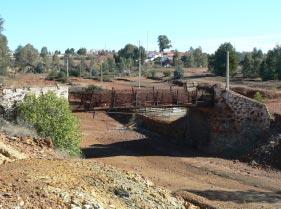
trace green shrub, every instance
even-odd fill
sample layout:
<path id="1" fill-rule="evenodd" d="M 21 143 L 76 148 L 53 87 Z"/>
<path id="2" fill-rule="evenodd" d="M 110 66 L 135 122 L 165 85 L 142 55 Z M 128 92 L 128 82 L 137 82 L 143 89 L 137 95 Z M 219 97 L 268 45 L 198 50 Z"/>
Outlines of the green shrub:
<path id="1" fill-rule="evenodd" d="M 86 89 L 87 92 L 93 92 L 100 91 L 103 89 L 101 87 L 94 85 L 89 85 Z"/>
<path id="2" fill-rule="evenodd" d="M 146 69 L 142 69 L 141 71 L 141 75 L 145 77 L 148 77 L 148 70 Z"/>
<path id="3" fill-rule="evenodd" d="M 156 77 L 156 73 L 157 73 L 155 69 L 152 69 L 147 72 L 147 77 L 153 79 L 157 78 Z"/>
<path id="4" fill-rule="evenodd" d="M 58 75 L 56 79 L 58 81 L 62 82 L 66 82 L 67 81 L 67 77 L 65 72 L 61 71 L 58 73 Z"/>
<path id="5" fill-rule="evenodd" d="M 184 78 L 184 71 L 182 67 L 181 66 L 177 66 L 174 72 L 174 79 L 180 79 Z"/>
<path id="6" fill-rule="evenodd" d="M 93 68 L 91 72 L 91 76 L 98 76 L 99 74 L 99 70 L 98 72 L 96 68 Z"/>
<path id="7" fill-rule="evenodd" d="M 259 102 L 263 103 L 265 98 L 264 98 L 260 92 L 258 91 L 257 91 L 254 96 L 253 99 Z"/>
<path id="8" fill-rule="evenodd" d="M 80 70 L 75 69 L 71 69 L 69 72 L 69 75 L 75 77 L 79 77 L 80 75 Z"/>
<path id="9" fill-rule="evenodd" d="M 61 82 L 65 82 L 67 81 L 67 77 L 65 72 L 63 71 L 58 71 L 60 72 L 55 71 L 51 71 L 48 75 L 46 79 L 49 80 L 53 80 Z"/>
<path id="10" fill-rule="evenodd" d="M 53 71 L 55 70 L 51 71 L 50 70 L 49 74 L 48 74 L 46 79 L 49 80 L 55 80 L 56 79 L 58 75 L 57 71 Z"/>
<path id="11" fill-rule="evenodd" d="M 34 70 L 35 73 L 39 73 L 39 74 L 44 72 L 46 70 L 44 64 L 42 63 L 38 63 Z"/>
<path id="12" fill-rule="evenodd" d="M 165 77 L 170 77 L 171 75 L 171 71 L 170 70 L 167 70 L 163 71 L 164 78 Z"/>
<path id="13" fill-rule="evenodd" d="M 19 120 L 20 120 L 35 128 L 38 134 L 44 137 L 48 137 L 52 138 L 55 146 L 62 150 L 68 151 L 67 152 L 72 155 L 75 155 L 80 153 L 79 145 L 81 140 L 81 135 L 79 121 L 72 113 L 67 100 L 63 98 L 59 98 L 55 93 L 50 92 L 46 94 L 38 97 L 32 95 L 26 96 L 24 100 L 19 105 Z"/>
<path id="14" fill-rule="evenodd" d="M 109 75 L 104 75 L 103 78 L 103 82 L 112 82 L 112 79 L 113 77 Z"/>

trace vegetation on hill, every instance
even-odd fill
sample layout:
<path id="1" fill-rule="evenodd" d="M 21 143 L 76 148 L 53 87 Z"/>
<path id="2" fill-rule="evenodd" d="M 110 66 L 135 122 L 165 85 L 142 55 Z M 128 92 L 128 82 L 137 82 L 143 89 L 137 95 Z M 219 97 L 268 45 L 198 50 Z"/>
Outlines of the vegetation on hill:
<path id="1" fill-rule="evenodd" d="M 222 76 L 225 75 L 226 71 L 226 55 L 228 50 L 229 52 L 229 58 L 230 74 L 233 75 L 236 73 L 238 65 L 238 56 L 235 49 L 231 44 L 232 43 L 225 43 L 221 45 L 220 46 L 215 53 L 215 54 L 210 56 L 209 59 L 209 68 L 214 74 Z"/>
<path id="2" fill-rule="evenodd" d="M 8 67 L 10 64 L 9 51 L 7 37 L 2 34 L 4 21 L 3 18 L 0 17 L 0 73 L 1 75 L 5 75 L 6 72 Z"/>
<path id="3" fill-rule="evenodd" d="M 159 51 L 162 52 L 166 49 L 168 49 L 172 47 L 171 42 L 166 35 L 159 35 L 158 38 Z"/>
<path id="4" fill-rule="evenodd" d="M 214 54 L 210 54 L 204 53 L 201 47 L 191 48 L 185 52 L 173 51 L 169 52 L 169 57 L 165 54 L 164 50 L 172 48 L 171 41 L 166 35 L 159 35 L 157 39 L 160 55 L 147 59 L 148 53 L 143 46 L 136 46 L 132 44 L 127 44 L 117 52 L 113 51 L 101 50 L 96 52 L 88 51 L 83 47 L 76 50 L 73 48 L 67 48 L 63 54 L 57 49 L 52 54 L 45 45 L 39 52 L 31 43 L 24 46 L 18 46 L 12 57 L 7 44 L 7 38 L 2 34 L 4 21 L 1 17 L 0 19 L 0 72 L 3 76 L 9 68 L 15 72 L 50 73 L 47 79 L 54 79 L 60 81 L 65 81 L 64 75 L 68 66 L 69 76 L 78 76 L 86 78 L 91 78 L 104 76 L 104 80 L 110 81 L 114 76 L 135 75 L 137 70 L 140 58 L 142 65 L 142 71 L 149 71 L 149 69 L 156 69 L 160 67 L 182 66 L 187 68 L 204 67 L 208 67 L 210 71 L 219 76 L 224 76 L 226 71 L 226 54 L 228 50 L 230 54 L 230 72 L 232 77 L 241 72 L 245 78 L 260 78 L 265 81 L 268 80 L 281 80 L 281 47 L 277 46 L 273 49 L 265 53 L 258 49 L 254 48 L 252 52 L 237 52 L 230 42 L 221 44 Z M 168 71 L 165 76 L 169 78 Z"/>
<path id="5" fill-rule="evenodd" d="M 52 80 L 59 81 L 64 83 L 67 82 L 67 77 L 65 72 L 63 71 L 59 71 L 54 70 L 50 71 L 47 77 L 47 80 Z"/>
<path id="6" fill-rule="evenodd" d="M 183 62 L 184 67 L 188 68 L 195 67 L 207 67 L 208 65 L 208 54 L 203 52 L 201 47 L 195 48 L 195 49 L 191 47 L 181 58 L 182 64 Z"/>
<path id="7" fill-rule="evenodd" d="M 244 59 L 241 64 L 242 64 L 242 72 L 245 77 L 254 78 L 260 77 L 259 76 L 259 72 L 261 65 L 264 56 L 262 51 L 255 48 L 254 48 L 252 52 L 248 53 L 246 53 Z"/>
<path id="8" fill-rule="evenodd" d="M 182 67 L 181 66 L 177 66 L 174 72 L 174 79 L 180 79 L 184 78 L 184 71 Z"/>
<path id="9" fill-rule="evenodd" d="M 0 33 L 0 73 L 1 75 L 5 75 L 5 74 L 10 63 L 10 61 L 8 53 L 9 50 L 7 45 L 8 43 L 6 36 L 5 36 Z"/>
<path id="10" fill-rule="evenodd" d="M 22 121 L 35 128 L 39 135 L 43 137 L 50 137 L 53 141 L 54 145 L 60 149 L 66 151 L 72 155 L 80 154 L 79 143 L 80 145 L 81 136 L 78 119 L 73 115 L 70 109 L 68 102 L 64 98 L 60 98 L 50 91 L 49 93 L 37 97 L 34 95 L 30 95 L 25 98 L 23 102 L 19 104 L 19 120 Z"/>
<path id="11" fill-rule="evenodd" d="M 258 90 L 255 94 L 253 99 L 259 102 L 263 103 L 265 99 L 259 91 Z"/>
<path id="12" fill-rule="evenodd" d="M 276 46 L 273 50 L 269 50 L 267 54 L 265 60 L 264 58 L 260 66 L 260 75 L 263 80 L 270 80 L 277 79 L 281 80 L 281 46 Z"/>

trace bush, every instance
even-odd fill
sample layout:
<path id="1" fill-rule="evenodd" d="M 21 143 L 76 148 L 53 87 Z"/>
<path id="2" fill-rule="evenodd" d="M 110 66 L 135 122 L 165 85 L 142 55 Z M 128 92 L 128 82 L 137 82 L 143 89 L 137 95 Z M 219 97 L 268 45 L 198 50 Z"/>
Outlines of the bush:
<path id="1" fill-rule="evenodd" d="M 158 65 L 161 65 L 161 57 L 158 57 L 154 59 L 154 63 Z"/>
<path id="2" fill-rule="evenodd" d="M 67 81 L 67 77 L 65 72 L 61 71 L 58 73 L 58 75 L 56 79 L 58 81 L 62 82 L 66 82 Z"/>
<path id="3" fill-rule="evenodd" d="M 65 72 L 63 71 L 58 72 L 56 71 L 51 71 L 48 75 L 46 79 L 49 80 L 53 80 L 62 82 L 66 82 L 67 81 L 67 77 Z"/>
<path id="4" fill-rule="evenodd" d="M 263 103 L 264 102 L 264 98 L 260 92 L 258 90 L 255 94 L 253 99 L 259 102 Z"/>
<path id="5" fill-rule="evenodd" d="M 184 78 L 184 71 L 182 67 L 181 66 L 177 66 L 174 72 L 174 79 L 180 79 Z"/>
<path id="6" fill-rule="evenodd" d="M 69 75 L 75 77 L 79 77 L 80 75 L 80 70 L 74 69 L 73 69 L 69 71 Z"/>
<path id="7" fill-rule="evenodd" d="M 55 80 L 56 79 L 58 74 L 57 71 L 51 71 L 47 76 L 47 78 L 45 79 L 50 80 Z"/>
<path id="8" fill-rule="evenodd" d="M 145 77 L 148 77 L 148 73 L 149 74 L 147 70 L 148 69 L 142 69 L 141 71 L 141 75 Z"/>
<path id="9" fill-rule="evenodd" d="M 57 97 L 55 93 L 50 92 L 46 94 L 38 97 L 32 95 L 26 96 L 24 100 L 19 105 L 19 120 L 24 122 L 33 127 L 34 127 L 38 134 L 44 137 L 51 137 L 55 146 L 62 150 L 68 151 L 67 152 L 72 155 L 75 155 L 80 153 L 79 145 L 81 140 L 81 135 L 79 121 L 72 113 L 69 106 L 67 99 Z"/>
<path id="10" fill-rule="evenodd" d="M 45 71 L 45 67 L 43 63 L 38 63 L 34 70 L 35 73 L 39 73 L 39 74 L 44 72 Z"/>
<path id="11" fill-rule="evenodd" d="M 114 78 L 110 75 L 104 75 L 103 78 L 103 82 L 112 82 L 112 78 Z"/>
<path id="12" fill-rule="evenodd" d="M 103 89 L 101 87 L 94 85 L 89 85 L 86 89 L 87 92 L 93 92 L 100 91 Z"/>
<path id="13" fill-rule="evenodd" d="M 164 77 L 170 77 L 171 75 L 171 71 L 169 70 L 165 70 L 163 73 Z"/>
<path id="14" fill-rule="evenodd" d="M 156 70 L 154 69 L 152 69 L 147 72 L 147 76 L 148 78 L 155 79 L 156 77 Z"/>
<path id="15" fill-rule="evenodd" d="M 96 68 L 93 68 L 91 72 L 91 76 L 98 76 L 99 74 L 99 73 Z"/>

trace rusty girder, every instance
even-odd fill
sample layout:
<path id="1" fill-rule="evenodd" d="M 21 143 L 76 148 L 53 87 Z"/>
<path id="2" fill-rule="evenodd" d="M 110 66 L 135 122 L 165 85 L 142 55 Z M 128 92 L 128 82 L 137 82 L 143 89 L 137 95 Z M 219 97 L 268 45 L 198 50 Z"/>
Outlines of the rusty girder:
<path id="1" fill-rule="evenodd" d="M 103 90 L 91 92 L 70 93 L 69 100 L 72 107 L 74 111 L 88 111 L 101 109 L 105 110 L 109 109 L 134 108 L 157 107 L 164 107 L 189 106 L 197 103 L 199 95 L 197 89 L 190 91 L 183 88 L 171 89 L 154 89 L 156 88 L 148 89 L 136 89 L 132 88 L 131 90 L 115 90 L 113 87 L 112 90 Z"/>

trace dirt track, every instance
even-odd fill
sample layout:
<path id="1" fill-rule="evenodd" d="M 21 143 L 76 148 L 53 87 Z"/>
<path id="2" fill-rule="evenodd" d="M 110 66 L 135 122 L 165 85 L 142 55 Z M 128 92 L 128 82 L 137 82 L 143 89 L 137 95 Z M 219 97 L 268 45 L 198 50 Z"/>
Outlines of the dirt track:
<path id="1" fill-rule="evenodd" d="M 85 155 L 88 159 L 92 159 L 127 170 L 132 170 L 149 178 L 159 186 L 163 186 L 183 196 L 187 199 L 220 208 L 281 208 L 281 173 L 274 171 L 267 171 L 236 161 L 210 157 L 200 156 L 192 151 L 188 151 L 188 149 L 171 144 L 157 136 L 149 137 L 132 130 L 124 129 L 123 125 L 110 117 L 103 113 L 97 113 L 94 120 L 90 113 L 80 113 L 76 115 L 80 118 L 84 135 L 84 140 L 82 146 Z"/>

